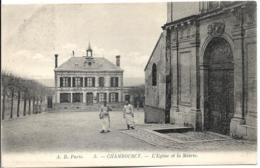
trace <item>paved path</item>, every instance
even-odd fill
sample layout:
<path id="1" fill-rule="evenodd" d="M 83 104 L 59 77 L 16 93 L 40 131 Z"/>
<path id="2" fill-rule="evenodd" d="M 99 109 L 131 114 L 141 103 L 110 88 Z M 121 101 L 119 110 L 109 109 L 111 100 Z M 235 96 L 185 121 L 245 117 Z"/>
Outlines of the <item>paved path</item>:
<path id="1" fill-rule="evenodd" d="M 168 134 L 170 135 L 161 134 L 152 130 L 153 126 L 143 125 L 144 117 L 144 112 L 136 112 L 135 117 L 138 125 L 136 130 L 126 131 L 126 126 L 124 121 L 120 112 L 111 112 L 111 132 L 103 134 L 99 133 L 101 127 L 97 112 L 58 112 L 54 113 L 44 113 L 7 121 L 3 121 L 2 127 L 3 135 L 3 152 L 38 152 L 53 151 L 58 152 L 85 151 L 102 151 L 106 152 L 115 150 L 120 151 L 132 150 L 137 151 L 160 151 L 195 150 L 199 151 L 204 150 L 208 151 L 223 150 L 252 150 L 256 149 L 256 145 L 254 142 L 233 140 L 228 138 L 223 141 L 202 142 L 194 143 L 179 143 L 178 140 L 183 140 L 184 138 L 190 140 L 192 135 L 196 139 L 197 134 Z"/>

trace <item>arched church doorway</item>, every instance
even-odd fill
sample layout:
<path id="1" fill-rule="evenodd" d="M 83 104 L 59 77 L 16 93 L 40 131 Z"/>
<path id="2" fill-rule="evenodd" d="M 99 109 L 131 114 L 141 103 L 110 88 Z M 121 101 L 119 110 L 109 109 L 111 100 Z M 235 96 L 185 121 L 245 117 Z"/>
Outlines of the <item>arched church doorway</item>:
<path id="1" fill-rule="evenodd" d="M 208 68 L 205 71 L 205 77 L 206 77 L 204 81 L 207 88 L 205 95 L 205 126 L 207 130 L 212 131 L 223 134 L 229 134 L 230 124 L 231 119 L 234 113 L 234 72 L 233 57 L 231 48 L 229 44 L 225 39 L 216 37 L 211 40 L 207 46 L 204 56 L 204 60 Z"/>

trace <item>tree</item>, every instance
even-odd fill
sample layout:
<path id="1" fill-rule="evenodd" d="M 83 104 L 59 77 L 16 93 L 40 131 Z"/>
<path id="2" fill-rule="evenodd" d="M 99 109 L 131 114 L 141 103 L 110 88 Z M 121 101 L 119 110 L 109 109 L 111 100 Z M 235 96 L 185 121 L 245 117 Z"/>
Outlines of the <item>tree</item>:
<path id="1" fill-rule="evenodd" d="M 44 97 L 50 94 L 52 94 L 52 91 L 41 84 L 33 80 L 26 79 L 19 77 L 7 72 L 1 72 L 2 80 L 2 96 L 2 119 L 6 118 L 5 117 L 6 107 L 6 103 L 10 103 L 10 118 L 13 118 L 14 106 L 14 99 L 17 99 L 17 108 L 16 110 L 18 118 L 20 115 L 20 110 L 21 97 L 23 97 L 24 101 L 23 115 L 25 116 L 26 115 L 27 107 L 27 101 L 29 100 L 28 110 L 30 115 L 31 111 L 31 99 L 33 99 L 33 105 L 32 109 L 33 113 L 38 113 L 41 111 L 41 107 L 42 101 Z M 11 102 L 6 101 L 8 97 L 8 100 L 10 97 L 11 101 Z"/>

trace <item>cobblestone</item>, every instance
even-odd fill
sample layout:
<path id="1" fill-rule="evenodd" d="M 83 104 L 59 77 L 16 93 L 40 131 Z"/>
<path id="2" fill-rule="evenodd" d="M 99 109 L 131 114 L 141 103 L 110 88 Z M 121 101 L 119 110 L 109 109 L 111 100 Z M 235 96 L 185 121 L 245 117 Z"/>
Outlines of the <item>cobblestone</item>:
<path id="1" fill-rule="evenodd" d="M 183 133 L 172 133 L 162 134 L 151 130 L 154 129 L 170 127 L 167 125 L 138 125 L 137 130 L 120 131 L 123 133 L 127 134 L 150 144 L 157 146 L 162 146 L 171 150 L 192 151 L 256 151 L 256 142 L 252 141 L 241 140 L 237 140 L 233 139 L 228 136 L 222 135 L 216 133 L 208 132 L 197 132 L 191 131 Z"/>

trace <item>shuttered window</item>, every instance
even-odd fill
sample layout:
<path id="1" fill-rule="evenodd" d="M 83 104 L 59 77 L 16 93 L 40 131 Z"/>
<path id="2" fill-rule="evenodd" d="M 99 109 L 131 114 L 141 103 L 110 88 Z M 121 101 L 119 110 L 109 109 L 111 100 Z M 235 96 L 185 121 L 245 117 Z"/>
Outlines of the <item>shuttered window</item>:
<path id="1" fill-rule="evenodd" d="M 99 77 L 99 87 L 104 87 L 104 77 Z"/>
<path id="2" fill-rule="evenodd" d="M 113 87 L 118 87 L 119 86 L 118 83 L 118 77 L 111 77 L 110 82 L 110 86 Z"/>
<path id="3" fill-rule="evenodd" d="M 107 94 L 105 93 L 99 93 L 98 92 L 97 97 L 98 102 L 102 102 L 106 101 Z"/>
<path id="4" fill-rule="evenodd" d="M 85 87 L 95 87 L 95 77 L 86 77 L 85 80 Z"/>
<path id="5" fill-rule="evenodd" d="M 109 96 L 110 102 L 118 102 L 118 93 L 114 92 L 116 93 L 110 93 Z"/>
<path id="6" fill-rule="evenodd" d="M 69 77 L 60 77 L 60 87 L 71 87 L 71 78 Z"/>
<path id="7" fill-rule="evenodd" d="M 73 77 L 73 87 L 83 87 L 83 78 L 81 77 Z"/>

